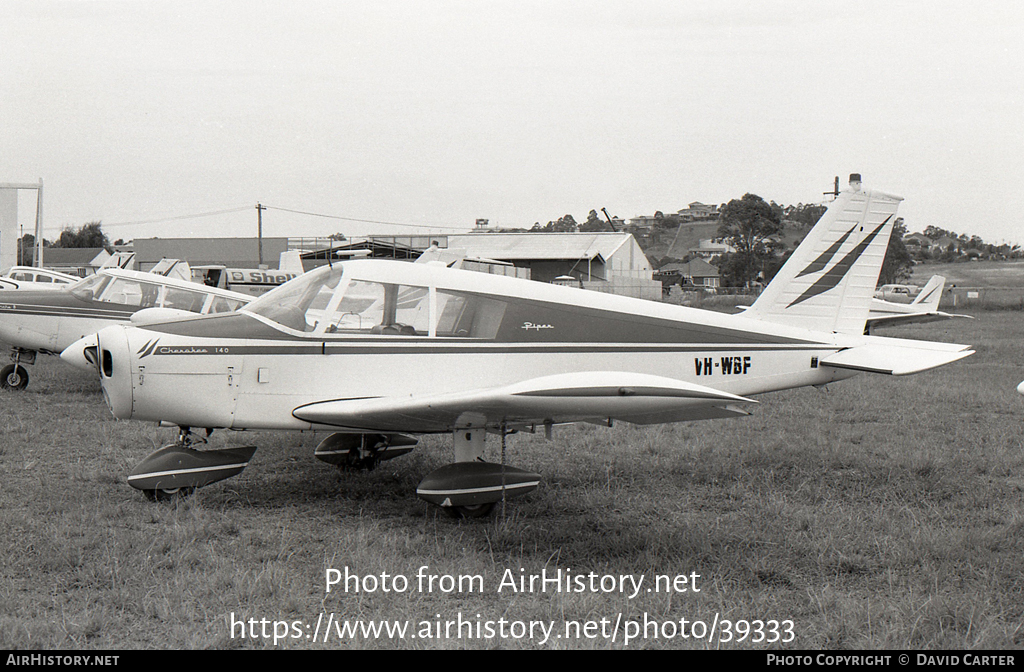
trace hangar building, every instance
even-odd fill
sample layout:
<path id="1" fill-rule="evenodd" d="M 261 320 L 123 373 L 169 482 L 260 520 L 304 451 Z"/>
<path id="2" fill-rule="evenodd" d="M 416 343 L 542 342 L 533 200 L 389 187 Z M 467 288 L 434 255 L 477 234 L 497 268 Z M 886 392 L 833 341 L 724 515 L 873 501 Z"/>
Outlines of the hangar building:
<path id="1" fill-rule="evenodd" d="M 661 296 L 661 283 L 653 280 L 653 268 L 632 234 L 611 232 L 581 233 L 519 232 L 514 233 L 479 232 L 457 235 L 405 236 L 372 236 L 350 239 L 341 243 L 325 239 L 299 238 L 263 238 L 264 262 L 275 268 L 281 252 L 291 249 L 366 249 L 375 257 L 412 259 L 432 245 L 453 252 L 464 252 L 467 257 L 507 262 L 520 269 L 527 269 L 530 278 L 539 281 L 577 284 L 587 289 L 656 300 Z M 221 264 L 229 267 L 254 268 L 258 265 L 257 244 L 255 238 L 152 238 L 135 240 L 136 267 L 140 270 L 149 270 L 162 258 L 184 259 L 192 265 Z"/>

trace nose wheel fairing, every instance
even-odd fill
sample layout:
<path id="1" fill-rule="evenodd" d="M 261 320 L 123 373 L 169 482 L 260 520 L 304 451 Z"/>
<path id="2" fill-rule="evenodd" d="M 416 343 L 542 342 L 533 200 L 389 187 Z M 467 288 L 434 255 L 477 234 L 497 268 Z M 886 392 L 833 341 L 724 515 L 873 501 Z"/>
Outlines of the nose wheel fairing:
<path id="1" fill-rule="evenodd" d="M 151 454 L 134 468 L 128 477 L 129 485 L 145 492 L 153 498 L 160 499 L 160 493 L 187 491 L 238 475 L 248 464 L 257 448 L 253 446 L 198 451 L 179 442 L 164 447 Z"/>

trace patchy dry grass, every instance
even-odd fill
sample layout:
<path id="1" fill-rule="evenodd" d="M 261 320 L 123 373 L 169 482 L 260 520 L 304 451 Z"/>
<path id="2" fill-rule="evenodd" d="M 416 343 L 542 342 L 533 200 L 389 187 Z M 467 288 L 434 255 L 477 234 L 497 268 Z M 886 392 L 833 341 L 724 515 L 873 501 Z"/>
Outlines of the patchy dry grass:
<path id="1" fill-rule="evenodd" d="M 311 458 L 317 436 L 267 433 L 216 433 L 214 445 L 253 443 L 261 447 L 243 475 L 207 488 L 179 504 L 151 504 L 124 482 L 134 463 L 175 436 L 173 431 L 110 418 L 93 379 L 46 357 L 30 371 L 32 382 L 26 393 L 3 392 L 0 513 L 6 543 L 0 549 L 0 649 L 272 647 L 268 639 L 232 638 L 231 617 L 309 622 L 311 629 L 322 612 L 348 619 L 452 620 L 551 620 L 561 633 L 567 620 L 633 619 L 682 620 L 792 620 L 795 648 L 1014 648 L 1023 645 L 1024 465 L 1021 434 L 1024 400 L 1013 389 L 1024 377 L 1024 315 L 1011 312 L 902 329 L 895 335 L 978 344 L 978 354 L 943 369 L 901 379 L 861 376 L 821 391 L 809 389 L 766 395 L 751 418 L 664 426 L 571 427 L 556 431 L 554 442 L 532 434 L 511 439 L 510 462 L 545 475 L 541 489 L 508 505 L 506 515 L 483 521 L 454 522 L 413 495 L 421 476 L 448 460 L 451 448 L 447 437 L 426 437 L 416 452 L 365 474 L 341 473 Z M 699 592 L 620 594 L 497 591 L 504 571 L 536 573 L 543 569 L 633 576 L 699 574 Z M 326 644 L 302 638 L 279 641 L 278 647 L 486 648 L 539 646 L 538 639 L 330 639 Z M 404 575 L 412 584 L 406 593 L 324 591 L 325 570 L 348 567 L 361 575 Z M 417 591 L 416 571 L 425 564 L 433 574 L 482 576 L 484 591 Z M 622 647 L 622 629 L 614 643 L 605 637 L 549 640 L 545 648 Z M 751 647 L 678 638 L 631 642 L 633 647 Z"/>

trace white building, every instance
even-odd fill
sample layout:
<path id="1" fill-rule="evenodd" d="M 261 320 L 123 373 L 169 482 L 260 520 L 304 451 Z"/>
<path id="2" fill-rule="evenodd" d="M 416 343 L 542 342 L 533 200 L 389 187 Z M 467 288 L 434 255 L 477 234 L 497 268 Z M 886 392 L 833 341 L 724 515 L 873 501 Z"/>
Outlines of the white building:
<path id="1" fill-rule="evenodd" d="M 651 299 L 661 297 L 661 284 L 653 280 L 653 270 L 644 252 L 631 234 L 618 232 L 571 233 L 523 232 L 519 233 L 479 233 L 443 236 L 449 249 L 464 249 L 469 257 L 484 258 L 510 262 L 518 267 L 530 269 L 531 279 L 549 283 L 561 276 L 571 276 L 578 279 L 584 288 Z"/>

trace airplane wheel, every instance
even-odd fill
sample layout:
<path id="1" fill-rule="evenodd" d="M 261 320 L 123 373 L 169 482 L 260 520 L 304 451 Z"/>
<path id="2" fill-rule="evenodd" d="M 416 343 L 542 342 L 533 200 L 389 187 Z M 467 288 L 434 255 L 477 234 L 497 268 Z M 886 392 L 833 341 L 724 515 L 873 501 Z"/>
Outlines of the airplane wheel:
<path id="1" fill-rule="evenodd" d="M 25 368 L 19 365 L 11 364 L 0 370 L 0 385 L 5 389 L 19 391 L 25 389 L 29 381 L 29 377 Z"/>
<path id="2" fill-rule="evenodd" d="M 376 468 L 380 460 L 375 454 L 364 458 L 360 458 L 350 455 L 346 460 L 337 465 L 338 469 L 343 472 L 362 471 L 370 471 Z"/>
<path id="3" fill-rule="evenodd" d="M 444 509 L 449 516 L 459 519 L 464 518 L 469 519 L 485 517 L 491 513 L 494 507 L 495 503 L 491 502 L 482 504 L 461 506 L 444 507 Z"/>
<path id="4" fill-rule="evenodd" d="M 175 501 L 186 498 L 194 492 L 195 487 L 181 487 L 170 489 L 161 489 L 143 490 L 143 492 L 150 501 L 157 502 Z"/>

